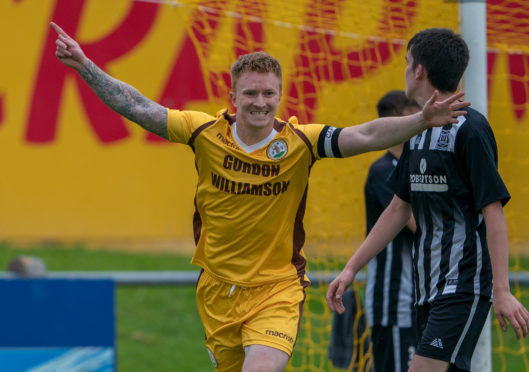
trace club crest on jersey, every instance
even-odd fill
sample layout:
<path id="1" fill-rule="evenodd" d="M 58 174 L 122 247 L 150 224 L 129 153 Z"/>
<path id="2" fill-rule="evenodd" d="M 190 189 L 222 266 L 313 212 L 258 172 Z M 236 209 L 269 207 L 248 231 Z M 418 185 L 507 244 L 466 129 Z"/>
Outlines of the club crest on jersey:
<path id="1" fill-rule="evenodd" d="M 272 141 L 269 145 L 267 149 L 267 155 L 269 159 L 274 160 L 279 160 L 283 159 L 286 155 L 288 151 L 288 146 L 285 140 L 281 139 L 277 139 Z"/>
<path id="2" fill-rule="evenodd" d="M 440 149 L 448 149 L 450 140 L 450 130 L 444 129 L 442 129 L 437 142 L 437 148 Z"/>

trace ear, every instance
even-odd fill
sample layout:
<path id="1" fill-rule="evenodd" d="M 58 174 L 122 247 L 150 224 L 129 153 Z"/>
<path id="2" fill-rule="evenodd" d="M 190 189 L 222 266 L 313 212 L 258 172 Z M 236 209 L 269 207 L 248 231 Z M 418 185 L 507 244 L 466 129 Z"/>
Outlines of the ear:
<path id="1" fill-rule="evenodd" d="M 236 99 L 236 93 L 232 91 L 229 92 L 232 105 L 236 108 L 237 108 Z"/>
<path id="2" fill-rule="evenodd" d="M 422 64 L 418 64 L 415 70 L 415 76 L 416 80 L 421 80 L 426 78 L 427 76 L 427 72 L 423 65 Z"/>

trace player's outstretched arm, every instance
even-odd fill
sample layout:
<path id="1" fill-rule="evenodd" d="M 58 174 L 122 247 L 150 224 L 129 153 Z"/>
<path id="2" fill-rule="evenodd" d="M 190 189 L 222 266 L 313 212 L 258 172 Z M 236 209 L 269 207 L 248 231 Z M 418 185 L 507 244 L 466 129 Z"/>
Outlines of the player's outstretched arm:
<path id="1" fill-rule="evenodd" d="M 415 135 L 430 127 L 441 126 L 451 123 L 458 123 L 457 117 L 467 113 L 461 109 L 471 104 L 457 100 L 463 96 L 462 92 L 453 95 L 442 101 L 437 101 L 438 93 L 436 90 L 431 98 L 427 101 L 421 111 L 413 115 L 397 117 L 389 117 L 379 118 L 363 124 L 347 127 L 342 130 L 338 139 L 338 143 L 341 154 L 345 157 L 376 150 L 382 150 L 404 142 Z"/>
<path id="2" fill-rule="evenodd" d="M 511 294 L 510 290 L 508 274 L 508 243 L 506 221 L 503 212 L 502 203 L 498 201 L 483 208 L 483 214 L 487 231 L 487 242 L 491 258 L 493 274 L 493 302 L 494 312 L 501 326 L 503 331 L 507 331 L 507 320 L 512 326 L 518 339 L 526 336 L 529 332 L 529 313 L 525 307 Z"/>
<path id="3" fill-rule="evenodd" d="M 363 267 L 385 247 L 388 245 L 407 223 L 411 215 L 411 205 L 395 195 L 389 205 L 381 215 L 363 243 L 348 262 L 340 274 L 330 283 L 326 297 L 326 300 L 331 311 L 341 314 L 345 311 L 342 299 L 343 294 L 352 283 L 359 270 Z"/>
<path id="4" fill-rule="evenodd" d="M 56 42 L 57 47 L 56 51 L 56 55 L 61 62 L 66 66 L 76 70 L 83 79 L 91 88 L 101 100 L 102 102 L 121 115 L 132 121 L 137 123 L 145 129 L 163 138 L 168 139 L 167 126 L 167 112 L 166 108 L 152 101 L 145 97 L 135 88 L 110 76 L 94 64 L 91 60 L 87 58 L 77 42 L 56 24 L 51 21 L 50 26 L 56 31 L 58 36 Z"/>

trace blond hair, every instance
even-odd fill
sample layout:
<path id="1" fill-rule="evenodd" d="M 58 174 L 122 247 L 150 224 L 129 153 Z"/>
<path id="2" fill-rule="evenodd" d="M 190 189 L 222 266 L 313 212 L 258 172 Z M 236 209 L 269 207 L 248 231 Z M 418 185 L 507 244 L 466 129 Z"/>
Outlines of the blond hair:
<path id="1" fill-rule="evenodd" d="M 280 64 L 278 60 L 263 51 L 262 51 L 241 55 L 231 67 L 231 75 L 232 89 L 235 90 L 236 83 L 239 77 L 245 72 L 253 72 L 266 73 L 271 72 L 277 76 L 279 80 L 281 89 L 282 83 L 282 72 Z"/>

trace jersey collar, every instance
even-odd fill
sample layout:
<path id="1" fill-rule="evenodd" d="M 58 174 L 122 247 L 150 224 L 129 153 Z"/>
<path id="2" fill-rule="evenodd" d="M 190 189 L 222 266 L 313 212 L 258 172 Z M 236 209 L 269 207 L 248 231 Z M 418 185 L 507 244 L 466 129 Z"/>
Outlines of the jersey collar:
<path id="1" fill-rule="evenodd" d="M 252 145 L 247 145 L 238 137 L 236 129 L 237 124 L 235 121 L 232 126 L 232 134 L 235 141 L 239 146 L 241 148 L 247 153 L 250 153 L 255 151 L 263 147 L 267 144 L 274 138 L 277 133 L 276 129 L 272 129 L 272 130 L 268 136 L 264 139 Z"/>

